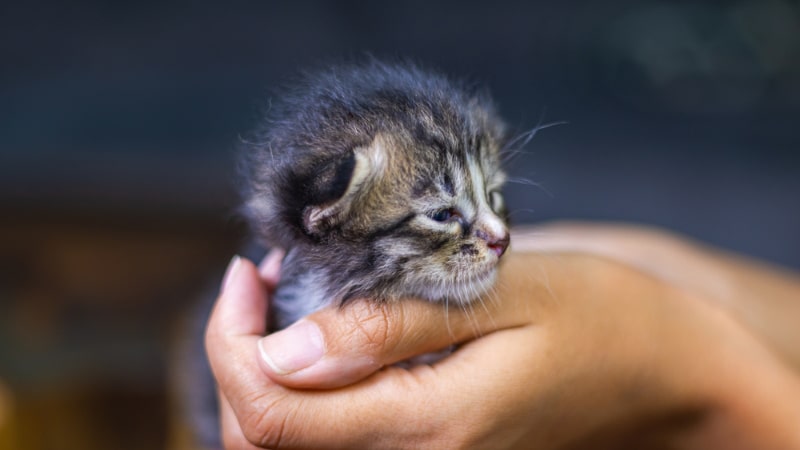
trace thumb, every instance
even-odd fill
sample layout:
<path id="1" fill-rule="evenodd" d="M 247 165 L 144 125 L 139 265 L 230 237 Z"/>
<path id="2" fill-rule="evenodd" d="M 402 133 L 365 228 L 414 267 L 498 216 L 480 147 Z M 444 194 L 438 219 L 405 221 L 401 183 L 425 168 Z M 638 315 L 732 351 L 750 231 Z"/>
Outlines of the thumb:
<path id="1" fill-rule="evenodd" d="M 326 389 L 347 385 L 362 379 L 383 367 L 421 354 L 434 352 L 494 331 L 529 324 L 529 308 L 519 308 L 511 292 L 514 288 L 506 276 L 502 276 L 490 298 L 481 299 L 470 305 L 446 305 L 413 299 L 385 302 L 377 302 L 366 299 L 353 301 L 342 307 L 331 306 L 316 312 L 283 330 L 269 335 L 259 340 L 260 366 L 273 381 L 289 387 Z"/>

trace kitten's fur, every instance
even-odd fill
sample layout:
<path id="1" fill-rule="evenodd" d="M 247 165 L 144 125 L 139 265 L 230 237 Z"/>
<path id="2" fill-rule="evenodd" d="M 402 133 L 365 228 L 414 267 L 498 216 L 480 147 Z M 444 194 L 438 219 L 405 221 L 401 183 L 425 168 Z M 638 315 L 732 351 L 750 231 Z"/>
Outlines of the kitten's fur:
<path id="1" fill-rule="evenodd" d="M 505 177 L 500 168 L 500 154 L 505 130 L 487 94 L 410 64 L 385 64 L 373 60 L 364 64 L 337 67 L 308 77 L 279 102 L 273 104 L 265 125 L 245 147 L 244 171 L 246 176 L 245 211 L 255 232 L 269 246 L 287 249 L 272 312 L 272 329 L 280 329 L 324 305 L 363 297 L 380 301 L 414 296 L 437 302 L 468 303 L 486 292 L 492 286 L 498 261 L 508 244 L 508 234 L 500 189 Z"/>

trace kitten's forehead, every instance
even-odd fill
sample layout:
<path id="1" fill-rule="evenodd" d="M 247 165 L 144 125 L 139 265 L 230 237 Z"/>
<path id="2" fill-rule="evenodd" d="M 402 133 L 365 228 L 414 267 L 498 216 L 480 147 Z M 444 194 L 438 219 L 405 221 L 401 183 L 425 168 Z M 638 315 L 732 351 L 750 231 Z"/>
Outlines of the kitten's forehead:
<path id="1" fill-rule="evenodd" d="M 455 103 L 448 99 L 418 99 L 412 102 L 372 103 L 377 106 L 357 120 L 365 121 L 363 129 L 369 124 L 374 127 L 371 148 L 380 152 L 369 155 L 376 164 L 384 169 L 367 188 L 370 193 L 358 199 L 362 207 L 356 214 L 368 221 L 388 222 L 407 216 L 410 209 L 419 212 L 468 193 L 473 204 L 474 190 L 484 191 L 490 186 L 499 184 L 489 179 L 498 171 L 496 154 L 500 148 L 498 130 L 484 105 L 468 102 L 461 98 Z M 474 180 L 477 175 L 485 179 L 478 183 Z"/>
<path id="2" fill-rule="evenodd" d="M 460 193 L 475 191 L 475 176 L 481 177 L 479 190 L 491 189 L 500 185 L 503 180 L 493 180 L 500 172 L 495 158 L 491 157 L 497 146 L 482 136 L 463 138 L 457 137 L 453 132 L 445 132 L 440 128 L 435 130 L 418 128 L 412 130 L 404 129 L 399 132 L 382 134 L 376 141 L 381 141 L 386 152 L 384 157 L 390 161 L 390 176 L 384 176 L 380 187 L 374 186 L 384 193 L 380 196 L 385 200 L 389 197 L 399 199 L 404 207 L 408 205 L 407 200 L 416 199 L 422 200 L 433 197 L 456 198 Z"/>

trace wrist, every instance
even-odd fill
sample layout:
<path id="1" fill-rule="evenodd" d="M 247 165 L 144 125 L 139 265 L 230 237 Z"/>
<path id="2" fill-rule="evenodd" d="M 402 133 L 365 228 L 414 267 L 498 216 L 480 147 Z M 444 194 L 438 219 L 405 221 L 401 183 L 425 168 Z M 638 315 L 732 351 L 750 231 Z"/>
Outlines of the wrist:
<path id="1" fill-rule="evenodd" d="M 672 375 L 666 375 L 674 380 L 676 392 L 683 392 L 683 397 L 696 405 L 697 418 L 682 430 L 679 448 L 695 449 L 718 448 L 741 450 L 800 448 L 800 429 L 796 426 L 800 418 L 800 379 L 786 366 L 746 327 L 739 323 L 728 311 L 724 311 L 701 299 L 689 298 L 697 319 L 694 333 L 685 333 L 685 345 L 693 345 L 692 349 L 686 351 L 687 360 L 664 360 L 672 369 Z"/>
<path id="2" fill-rule="evenodd" d="M 741 338 L 737 343 L 737 347 L 722 355 L 715 389 L 713 390 L 714 406 L 708 417 L 704 427 L 698 429 L 693 438 L 697 448 L 710 448 L 713 444 L 720 448 L 745 449 L 800 449 L 800 378 L 748 331 L 737 323 L 731 326 L 739 329 Z"/>

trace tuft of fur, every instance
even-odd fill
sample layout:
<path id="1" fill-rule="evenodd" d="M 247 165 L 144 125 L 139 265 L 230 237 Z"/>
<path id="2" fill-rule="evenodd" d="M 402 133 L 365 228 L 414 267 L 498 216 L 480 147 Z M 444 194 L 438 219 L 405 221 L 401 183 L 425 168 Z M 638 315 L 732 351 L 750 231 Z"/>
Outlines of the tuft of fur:
<path id="1" fill-rule="evenodd" d="M 274 303 L 273 329 L 280 328 L 325 305 L 363 297 L 384 301 L 415 295 L 431 301 L 467 304 L 486 292 L 492 285 L 499 257 L 509 242 L 501 190 L 505 177 L 499 165 L 505 130 L 487 93 L 411 64 L 390 64 L 372 60 L 361 64 L 339 66 L 307 76 L 271 106 L 267 119 L 251 141 L 244 144 L 245 212 L 254 231 L 266 245 L 287 250 Z"/>

